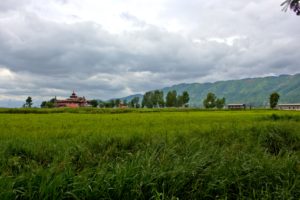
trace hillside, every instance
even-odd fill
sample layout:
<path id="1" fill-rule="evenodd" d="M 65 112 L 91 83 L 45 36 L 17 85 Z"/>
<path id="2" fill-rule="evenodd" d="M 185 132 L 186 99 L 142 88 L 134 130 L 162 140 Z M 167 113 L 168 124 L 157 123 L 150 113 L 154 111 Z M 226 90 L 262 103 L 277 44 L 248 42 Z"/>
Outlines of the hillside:
<path id="1" fill-rule="evenodd" d="M 300 102 L 300 73 L 295 75 L 286 75 L 274 76 L 259 78 L 250 78 L 238 80 L 220 81 L 212 83 L 199 83 L 185 84 L 185 83 L 168 87 L 162 89 L 166 95 L 168 91 L 176 89 L 177 93 L 181 93 L 185 90 L 189 92 L 190 96 L 190 106 L 202 106 L 203 99 L 205 98 L 208 92 L 213 92 L 219 97 L 226 97 L 226 103 L 245 103 L 250 104 L 254 106 L 264 106 L 268 104 L 268 100 L 270 93 L 275 91 L 279 93 L 281 97 L 280 99 L 280 103 L 296 103 Z M 129 97 L 121 98 L 129 100 L 135 96 L 134 94 Z M 140 94 L 137 95 L 141 96 Z"/>

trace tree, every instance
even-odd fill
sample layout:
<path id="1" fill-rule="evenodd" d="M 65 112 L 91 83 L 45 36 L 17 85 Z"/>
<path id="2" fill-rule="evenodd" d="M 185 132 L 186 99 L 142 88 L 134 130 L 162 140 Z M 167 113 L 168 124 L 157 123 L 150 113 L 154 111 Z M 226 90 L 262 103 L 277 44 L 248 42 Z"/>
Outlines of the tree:
<path id="1" fill-rule="evenodd" d="M 146 92 L 143 96 L 142 105 L 142 107 L 153 108 L 153 104 L 154 94 L 152 91 L 148 91 L 150 92 Z"/>
<path id="2" fill-rule="evenodd" d="M 206 99 L 204 99 L 203 104 L 205 108 L 214 108 L 216 105 L 216 95 L 213 93 L 208 93 Z"/>
<path id="3" fill-rule="evenodd" d="M 54 98 L 50 99 L 49 103 L 50 102 L 54 104 L 56 101 L 56 95 Z"/>
<path id="4" fill-rule="evenodd" d="M 142 101 L 142 107 L 152 108 L 155 107 L 164 107 L 165 102 L 164 101 L 164 96 L 163 91 L 157 90 L 153 91 L 149 91 L 144 94 Z"/>
<path id="5" fill-rule="evenodd" d="M 177 103 L 177 93 L 174 89 L 173 91 L 169 91 L 167 94 L 166 99 L 166 106 L 169 107 L 175 107 Z"/>
<path id="6" fill-rule="evenodd" d="M 277 92 L 273 92 L 270 96 L 269 100 L 270 104 L 270 107 L 273 109 L 277 106 L 280 96 Z"/>
<path id="7" fill-rule="evenodd" d="M 121 100 L 119 99 L 115 99 L 114 103 L 115 101 L 115 106 L 118 107 L 120 106 Z"/>
<path id="8" fill-rule="evenodd" d="M 56 98 L 57 97 L 53 98 L 48 101 L 43 101 L 40 106 L 42 108 L 53 108 L 55 106 Z"/>
<path id="9" fill-rule="evenodd" d="M 189 95 L 187 91 L 184 91 L 182 94 L 183 101 L 183 105 L 186 106 L 187 106 L 187 104 L 189 101 L 190 100 Z"/>
<path id="10" fill-rule="evenodd" d="M 132 99 L 131 100 L 129 103 L 130 107 L 134 108 L 138 108 L 139 106 L 139 102 L 140 98 L 139 97 L 135 97 Z"/>
<path id="11" fill-rule="evenodd" d="M 54 102 L 53 104 L 50 100 L 48 103 L 47 101 L 45 107 L 49 108 L 53 108 L 54 106 Z"/>
<path id="12" fill-rule="evenodd" d="M 164 104 L 163 91 L 155 90 L 153 94 L 152 102 L 155 107 L 164 107 Z"/>
<path id="13" fill-rule="evenodd" d="M 295 15 L 300 15 L 300 0 L 286 0 L 280 5 L 284 7 L 283 8 L 282 10 L 287 11 L 288 7 L 289 8 L 297 14 Z"/>
<path id="14" fill-rule="evenodd" d="M 43 101 L 40 106 L 41 108 L 45 108 L 47 103 L 47 101 Z"/>
<path id="15" fill-rule="evenodd" d="M 106 108 L 110 108 L 114 107 L 114 101 L 112 100 L 107 101 L 103 102 L 103 106 Z"/>
<path id="16" fill-rule="evenodd" d="M 31 107 L 33 103 L 32 104 L 32 99 L 29 95 L 26 100 L 25 107 L 31 108 Z"/>
<path id="17" fill-rule="evenodd" d="M 216 101 L 216 106 L 219 110 L 220 109 L 224 108 L 225 102 L 226 101 L 224 97 L 220 99 L 218 98 Z"/>
<path id="18" fill-rule="evenodd" d="M 107 103 L 101 100 L 99 100 L 98 103 L 98 107 L 102 108 L 106 107 L 106 105 Z"/>
<path id="19" fill-rule="evenodd" d="M 178 95 L 176 99 L 176 107 L 182 107 L 184 103 L 183 102 L 183 96 L 182 95 Z"/>
<path id="20" fill-rule="evenodd" d="M 181 107 L 185 106 L 183 107 L 187 106 L 187 104 L 189 101 L 189 95 L 187 91 L 184 91 L 182 94 L 177 96 L 176 101 L 176 107 Z"/>
<path id="21" fill-rule="evenodd" d="M 95 100 L 91 100 L 90 103 L 92 106 L 93 107 L 97 107 L 99 105 L 98 101 L 94 99 Z"/>
<path id="22" fill-rule="evenodd" d="M 109 101 L 105 103 L 105 107 L 111 108 L 115 107 L 116 103 L 115 105 L 115 100 L 112 99 L 110 100 Z"/>

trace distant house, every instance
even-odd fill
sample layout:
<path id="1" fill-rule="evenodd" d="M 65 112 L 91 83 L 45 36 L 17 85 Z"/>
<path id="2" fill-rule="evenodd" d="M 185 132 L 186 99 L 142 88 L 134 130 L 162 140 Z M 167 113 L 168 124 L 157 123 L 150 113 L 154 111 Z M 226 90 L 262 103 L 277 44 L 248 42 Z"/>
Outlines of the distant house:
<path id="1" fill-rule="evenodd" d="M 246 109 L 246 104 L 229 104 L 228 103 L 227 108 L 233 110 L 237 110 Z"/>
<path id="2" fill-rule="evenodd" d="M 293 103 L 291 104 L 279 104 L 277 105 L 277 109 L 282 110 L 300 110 L 300 103 Z"/>
<path id="3" fill-rule="evenodd" d="M 128 108 L 128 106 L 129 105 L 125 104 L 125 102 L 121 100 L 118 106 L 120 108 Z"/>
<path id="4" fill-rule="evenodd" d="M 70 97 L 66 99 L 60 100 L 55 99 L 54 104 L 55 107 L 67 107 L 74 108 L 81 107 L 85 107 L 89 106 L 89 104 L 87 100 L 86 101 L 85 97 L 79 97 L 75 94 L 74 90 Z"/>

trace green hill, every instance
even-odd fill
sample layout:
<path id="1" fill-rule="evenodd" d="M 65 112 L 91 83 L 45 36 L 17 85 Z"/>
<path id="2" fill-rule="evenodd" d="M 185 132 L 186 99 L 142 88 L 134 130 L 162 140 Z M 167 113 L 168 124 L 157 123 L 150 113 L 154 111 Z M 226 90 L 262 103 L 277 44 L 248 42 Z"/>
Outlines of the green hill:
<path id="1" fill-rule="evenodd" d="M 238 80 L 220 81 L 212 83 L 199 83 L 185 84 L 185 83 L 168 87 L 162 89 L 166 95 L 168 91 L 172 90 L 176 90 L 178 94 L 186 90 L 190 95 L 190 106 L 202 106 L 203 99 L 205 98 L 208 92 L 213 92 L 219 97 L 226 97 L 226 103 L 244 103 L 249 104 L 255 106 L 264 106 L 268 104 L 269 100 L 268 101 L 269 95 L 273 92 L 278 92 L 280 95 L 280 103 L 300 103 L 300 73 L 295 75 L 286 75 L 274 76 L 259 78 L 249 78 Z M 131 98 L 135 95 L 132 95 Z M 127 99 L 126 97 L 123 99 Z"/>
<path id="2" fill-rule="evenodd" d="M 163 89 L 164 93 L 166 93 L 170 90 L 176 90 L 178 94 L 185 90 L 189 92 L 190 96 L 190 104 L 196 106 L 202 105 L 203 100 L 206 96 L 208 92 L 213 92 L 219 97 L 225 97 L 227 103 L 244 103 L 259 106 L 267 105 L 269 96 L 273 92 L 277 92 L 281 95 L 280 102 L 283 103 L 293 103 L 300 102 L 300 74 L 295 75 L 286 75 L 258 78 L 250 78 L 238 80 L 220 81 L 213 83 L 205 83 L 181 84 L 166 88 Z"/>

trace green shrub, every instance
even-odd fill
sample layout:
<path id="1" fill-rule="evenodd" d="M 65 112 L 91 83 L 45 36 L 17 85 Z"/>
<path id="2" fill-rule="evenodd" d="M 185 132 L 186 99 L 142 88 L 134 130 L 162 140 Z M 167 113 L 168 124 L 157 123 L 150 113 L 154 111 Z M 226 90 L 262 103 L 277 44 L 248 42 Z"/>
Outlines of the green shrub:
<path id="1" fill-rule="evenodd" d="M 267 132 L 264 137 L 263 140 L 263 146 L 266 148 L 267 152 L 268 152 L 274 155 L 278 155 L 280 152 L 283 153 L 287 151 L 296 151 L 300 149 L 300 140 L 299 136 L 295 133 L 293 129 L 288 126 L 284 126 L 282 125 L 280 126 L 276 125 L 272 125 L 267 127 Z"/>

